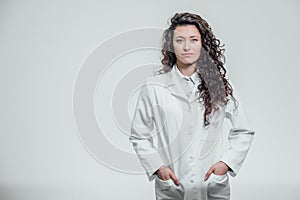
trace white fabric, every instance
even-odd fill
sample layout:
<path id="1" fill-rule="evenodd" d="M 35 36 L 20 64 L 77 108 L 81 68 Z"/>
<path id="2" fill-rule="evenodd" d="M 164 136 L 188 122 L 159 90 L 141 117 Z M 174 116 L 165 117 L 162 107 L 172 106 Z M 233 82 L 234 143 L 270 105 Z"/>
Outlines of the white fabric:
<path id="1" fill-rule="evenodd" d="M 177 65 L 175 64 L 174 66 L 175 72 L 177 76 L 176 77 L 178 78 L 179 82 L 183 88 L 184 91 L 188 98 L 197 90 L 197 87 L 200 81 L 197 71 L 196 71 L 190 76 L 186 76 L 181 73 Z"/>
<path id="2" fill-rule="evenodd" d="M 230 199 L 229 175 L 236 176 L 246 156 L 252 142 L 254 131 L 247 125 L 237 93 L 233 84 L 230 82 L 233 88 L 234 96 L 239 102 L 238 110 L 234 110 L 234 105 L 231 97 L 226 107 L 222 108 L 211 117 L 211 124 L 207 127 L 203 128 L 203 120 L 204 106 L 198 102 L 195 92 L 188 97 L 185 92 L 176 74 L 174 65 L 170 72 L 148 78 L 141 89 L 131 126 L 131 134 L 129 138 L 146 173 L 149 181 L 155 180 L 155 192 L 157 200 L 165 200 L 169 199 L 184 200 L 192 200 L 196 199 L 201 200 Z M 160 179 L 153 173 L 163 165 L 169 166 L 174 172 L 180 182 L 180 186 L 176 186 L 171 179 L 165 181 Z M 204 181 L 205 174 L 212 165 L 219 161 L 223 161 L 233 170 L 223 175 L 218 175 L 212 174 L 208 180 Z"/>

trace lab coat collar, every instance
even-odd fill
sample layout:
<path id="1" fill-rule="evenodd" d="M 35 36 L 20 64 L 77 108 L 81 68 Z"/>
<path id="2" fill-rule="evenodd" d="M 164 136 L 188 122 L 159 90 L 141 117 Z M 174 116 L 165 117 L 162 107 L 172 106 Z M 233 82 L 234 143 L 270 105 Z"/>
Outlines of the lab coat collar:
<path id="1" fill-rule="evenodd" d="M 197 99 L 198 92 L 196 93 L 195 94 L 195 90 L 190 97 L 187 96 L 180 83 L 177 77 L 176 72 L 176 63 L 168 74 L 167 72 L 166 83 L 166 88 L 168 88 L 171 92 L 175 96 L 180 98 L 183 99 L 189 103 L 191 103 Z M 197 79 L 194 77 L 198 76 L 197 72 L 196 75 L 194 72 L 193 76 L 196 84 L 197 86 L 199 83 L 200 82 L 195 80 Z M 196 90 L 198 91 L 198 89 L 196 86 Z"/>
<path id="2" fill-rule="evenodd" d="M 174 63 L 174 67 L 173 67 L 178 75 L 183 79 L 185 79 L 185 81 L 187 81 L 186 79 L 190 80 L 188 79 L 191 78 L 195 84 L 198 82 L 199 77 L 197 71 L 196 71 L 190 76 L 183 75 L 180 71 L 177 65 L 175 64 Z"/>

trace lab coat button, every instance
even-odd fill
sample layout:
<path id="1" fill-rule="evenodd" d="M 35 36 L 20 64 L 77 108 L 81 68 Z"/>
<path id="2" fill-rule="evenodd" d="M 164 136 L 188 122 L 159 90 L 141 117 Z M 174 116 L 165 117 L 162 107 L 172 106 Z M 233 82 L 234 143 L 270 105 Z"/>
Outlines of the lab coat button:
<path id="1" fill-rule="evenodd" d="M 190 156 L 190 159 L 193 159 L 193 156 Z"/>
<path id="2" fill-rule="evenodd" d="M 192 180 L 189 182 L 193 183 L 195 181 Z"/>

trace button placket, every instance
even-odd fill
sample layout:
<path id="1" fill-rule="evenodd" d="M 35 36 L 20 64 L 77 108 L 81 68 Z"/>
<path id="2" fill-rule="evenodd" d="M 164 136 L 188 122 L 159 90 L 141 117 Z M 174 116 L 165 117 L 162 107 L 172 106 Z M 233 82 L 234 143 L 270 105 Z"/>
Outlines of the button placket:
<path id="1" fill-rule="evenodd" d="M 193 193 L 196 194 L 198 193 L 198 188 L 197 187 L 193 187 Z"/>

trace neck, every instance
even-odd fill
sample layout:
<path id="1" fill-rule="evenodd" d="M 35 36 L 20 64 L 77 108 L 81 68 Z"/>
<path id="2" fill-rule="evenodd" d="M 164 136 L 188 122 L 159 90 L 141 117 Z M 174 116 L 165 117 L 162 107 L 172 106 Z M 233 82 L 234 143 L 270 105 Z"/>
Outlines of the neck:
<path id="1" fill-rule="evenodd" d="M 176 64 L 178 67 L 178 68 L 183 75 L 187 76 L 191 76 L 196 70 L 196 63 L 190 64 L 184 64 L 178 61 L 177 60 Z"/>

